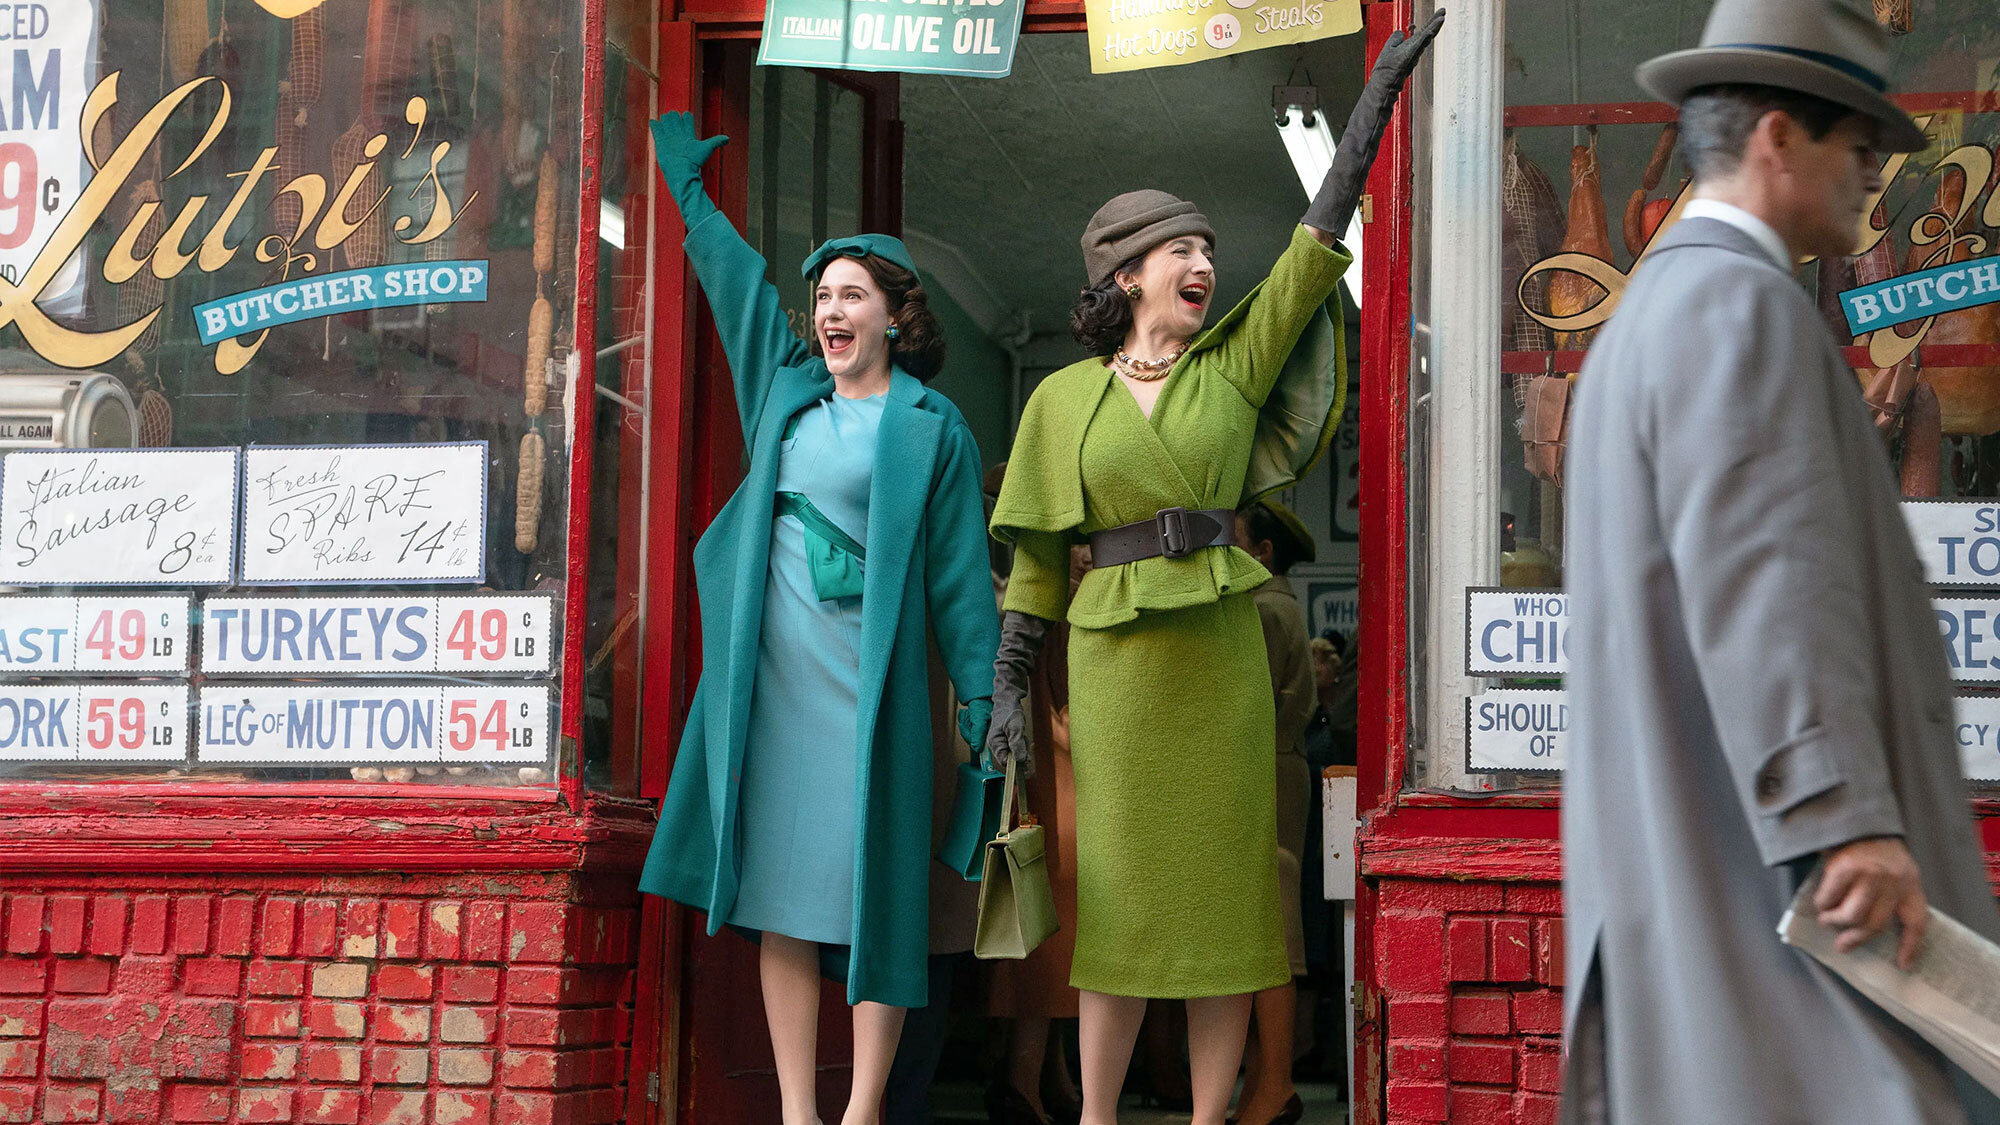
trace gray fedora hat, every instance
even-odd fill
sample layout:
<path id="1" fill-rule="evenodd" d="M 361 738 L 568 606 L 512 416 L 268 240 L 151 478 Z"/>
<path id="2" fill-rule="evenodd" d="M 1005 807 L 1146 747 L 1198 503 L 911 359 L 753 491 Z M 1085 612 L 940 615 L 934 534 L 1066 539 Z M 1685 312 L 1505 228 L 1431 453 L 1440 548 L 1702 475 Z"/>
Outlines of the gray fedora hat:
<path id="1" fill-rule="evenodd" d="M 1915 152 L 1926 148 L 1926 139 L 1911 117 L 1886 97 L 1890 48 L 1887 33 L 1876 21 L 1866 0 L 1719 0 L 1706 23 L 1700 46 L 1645 61 L 1635 72 L 1639 86 L 1658 99 L 1677 105 L 1695 88 L 1722 83 L 1749 83 L 1773 86 L 1814 95 L 1848 107 L 1881 123 L 1879 147 L 1890 152 Z"/>

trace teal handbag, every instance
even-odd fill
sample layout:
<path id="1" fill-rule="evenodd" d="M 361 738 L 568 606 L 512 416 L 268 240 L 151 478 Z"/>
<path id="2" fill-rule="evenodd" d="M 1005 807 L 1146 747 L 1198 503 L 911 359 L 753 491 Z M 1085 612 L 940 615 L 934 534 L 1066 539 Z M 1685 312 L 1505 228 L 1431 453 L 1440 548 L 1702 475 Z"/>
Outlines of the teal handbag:
<path id="1" fill-rule="evenodd" d="M 981 881 L 985 861 L 985 844 L 999 835 L 1002 826 L 1005 773 L 984 768 L 978 761 L 959 763 L 957 771 L 957 786 L 946 834 L 936 856 L 939 861 L 969 882 Z"/>
<path id="2" fill-rule="evenodd" d="M 822 601 L 859 597 L 863 594 L 865 548 L 850 537 L 821 512 L 803 495 L 791 492 L 777 492 L 776 509 L 778 516 L 789 515 L 799 520 L 803 526 L 808 565 L 816 596 Z"/>

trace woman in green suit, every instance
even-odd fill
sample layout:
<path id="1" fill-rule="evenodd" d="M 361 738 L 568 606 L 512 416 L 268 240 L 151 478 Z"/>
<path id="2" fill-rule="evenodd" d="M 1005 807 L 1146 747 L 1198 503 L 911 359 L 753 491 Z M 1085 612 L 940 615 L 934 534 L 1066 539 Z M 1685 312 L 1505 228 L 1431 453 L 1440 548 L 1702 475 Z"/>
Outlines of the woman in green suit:
<path id="1" fill-rule="evenodd" d="M 815 1125 L 815 1039 L 821 966 L 846 984 L 854 1021 L 853 1085 L 844 1125 L 875 1125 L 906 1009 L 927 1003 L 932 766 L 926 631 L 934 635 L 960 700 L 959 728 L 974 748 L 984 743 L 998 633 L 983 526 L 980 454 L 958 410 L 923 383 L 942 366 L 943 342 L 906 248 L 891 236 L 867 235 L 825 243 L 803 267 L 814 284 L 811 341 L 793 335 L 761 259 L 706 197 L 699 167 L 727 138 L 698 139 L 687 113 L 653 122 L 656 157 L 687 225 L 686 250 L 710 304 L 732 372 L 749 461 L 744 480 L 694 550 L 704 665 L 640 887 L 708 911 L 709 933 L 725 925 L 759 936 L 762 984 L 787 1125 Z"/>
<path id="2" fill-rule="evenodd" d="M 1020 700 L 1046 621 L 1069 621 L 1070 733 L 1076 807 L 1077 919 L 1071 983 L 1079 989 L 1085 1125 L 1114 1125 L 1116 1101 L 1148 997 L 1188 1000 L 1195 1125 L 1221 1125 L 1242 1054 L 1252 994 L 1290 979 L 1281 926 L 1274 798 L 1274 709 L 1258 614 L 1249 594 L 1270 575 L 1234 542 L 1234 510 L 1247 501 L 1261 410 L 1300 370 L 1287 364 L 1309 330 L 1336 331 L 1321 312 L 1350 258 L 1334 244 L 1353 211 L 1399 90 L 1443 19 L 1441 14 L 1410 39 L 1392 35 L 1348 124 L 1331 170 L 1268 278 L 1214 328 L 1201 331 L 1215 280 L 1211 227 L 1195 207 L 1162 191 L 1133 191 L 1109 201 L 1093 218 L 1082 239 L 1090 286 L 1079 296 L 1071 329 L 1094 357 L 1052 374 L 1034 392 L 1023 416 L 991 526 L 1017 546 L 996 670 L 993 753 L 1001 761 L 1029 754 Z M 1088 540 L 1094 567 L 1070 596 L 1068 545 Z M 1344 364 L 1317 363 L 1312 380 L 1344 379 Z M 1314 429 L 1324 432 L 1326 395 L 1319 397 Z"/>

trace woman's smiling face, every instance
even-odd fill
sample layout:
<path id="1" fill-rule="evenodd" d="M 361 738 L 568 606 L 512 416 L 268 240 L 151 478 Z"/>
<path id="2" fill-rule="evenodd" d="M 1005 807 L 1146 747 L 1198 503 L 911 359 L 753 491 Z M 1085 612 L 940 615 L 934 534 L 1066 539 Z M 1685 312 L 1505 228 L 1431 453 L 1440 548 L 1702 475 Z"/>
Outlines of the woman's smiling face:
<path id="1" fill-rule="evenodd" d="M 1134 273 L 1119 272 L 1118 284 L 1125 289 L 1136 283 L 1142 291 L 1134 306 L 1135 323 L 1151 321 L 1173 336 L 1188 339 L 1200 331 L 1213 295 L 1215 276 L 1212 247 L 1206 238 L 1190 234 L 1165 242 L 1145 254 Z"/>
<path id="2" fill-rule="evenodd" d="M 830 372 L 836 377 L 863 375 L 888 365 L 889 343 L 887 333 L 892 321 L 886 298 L 868 269 L 853 258 L 842 256 L 829 261 L 817 282 L 814 298 L 814 332 Z"/>

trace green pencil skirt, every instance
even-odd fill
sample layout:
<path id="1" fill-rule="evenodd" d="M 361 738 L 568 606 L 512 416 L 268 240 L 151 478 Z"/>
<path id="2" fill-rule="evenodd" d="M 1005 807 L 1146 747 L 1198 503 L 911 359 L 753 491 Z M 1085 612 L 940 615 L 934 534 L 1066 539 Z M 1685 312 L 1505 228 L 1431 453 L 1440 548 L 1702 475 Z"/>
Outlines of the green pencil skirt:
<path id="1" fill-rule="evenodd" d="M 1186 998 L 1250 993 L 1285 983 L 1291 976 L 1283 935 L 1276 839 L 1274 698 L 1259 618 L 1251 597 L 1244 593 L 1187 609 L 1147 613 L 1112 629 L 1070 629 L 1070 728 L 1076 810 L 1077 918 L 1071 983 L 1076 988 L 1123 997 Z"/>

